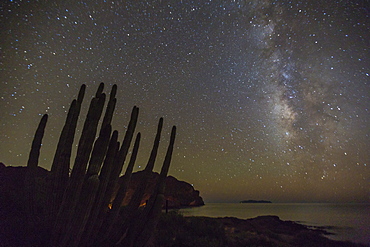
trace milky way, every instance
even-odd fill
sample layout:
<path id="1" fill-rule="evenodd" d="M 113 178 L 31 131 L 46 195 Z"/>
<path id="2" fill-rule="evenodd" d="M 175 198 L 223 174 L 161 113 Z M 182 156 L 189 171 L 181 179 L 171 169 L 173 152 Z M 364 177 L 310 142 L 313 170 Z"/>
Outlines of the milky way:
<path id="1" fill-rule="evenodd" d="M 140 108 L 138 131 L 142 132 L 143 138 L 136 169 L 140 170 L 148 157 L 159 117 L 164 117 L 165 123 L 161 153 L 162 157 L 169 137 L 170 126 L 178 125 L 178 136 L 170 174 L 195 185 L 206 201 L 237 201 L 247 199 L 262 199 L 283 202 L 327 201 L 340 202 L 370 202 L 369 148 L 370 118 L 369 8 L 365 1 L 179 1 L 172 1 L 14 1 L 1 3 L 1 112 L 0 161 L 7 165 L 25 165 L 34 133 L 41 115 L 48 113 L 49 119 L 41 153 L 40 166 L 49 169 L 67 110 L 82 83 L 87 84 L 87 98 L 91 97 L 100 82 L 105 82 L 108 91 L 113 84 L 118 84 L 118 104 L 112 126 L 122 133 L 126 128 L 131 108 L 135 105 Z M 88 98 L 83 109 L 86 115 Z"/>

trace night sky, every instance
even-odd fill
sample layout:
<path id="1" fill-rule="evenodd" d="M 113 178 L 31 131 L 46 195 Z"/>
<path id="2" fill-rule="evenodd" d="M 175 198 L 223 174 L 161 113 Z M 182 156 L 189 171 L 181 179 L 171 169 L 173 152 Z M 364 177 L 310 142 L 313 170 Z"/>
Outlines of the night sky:
<path id="1" fill-rule="evenodd" d="M 100 82 L 105 82 L 107 94 L 113 84 L 118 84 L 117 105 L 112 128 L 119 130 L 121 141 L 128 123 L 131 110 L 134 105 L 140 108 L 138 128 L 143 137 L 136 168 L 140 171 L 146 163 L 154 139 L 158 118 L 164 117 L 163 139 L 155 170 L 160 171 L 172 124 L 178 127 L 176 146 L 169 174 L 194 185 L 206 202 L 235 202 L 248 199 L 263 199 L 278 202 L 370 202 L 370 25 L 368 1 L 280 1 L 266 0 L 244 1 L 189 1 L 185 0 L 167 1 L 76 1 L 72 0 L 50 1 L 1 1 L 1 75 L 0 162 L 12 166 L 26 165 L 33 136 L 42 114 L 49 114 L 39 165 L 49 170 L 70 102 L 76 97 L 80 86 L 85 82 L 87 89 L 82 112 L 86 114 L 88 105 Z"/>

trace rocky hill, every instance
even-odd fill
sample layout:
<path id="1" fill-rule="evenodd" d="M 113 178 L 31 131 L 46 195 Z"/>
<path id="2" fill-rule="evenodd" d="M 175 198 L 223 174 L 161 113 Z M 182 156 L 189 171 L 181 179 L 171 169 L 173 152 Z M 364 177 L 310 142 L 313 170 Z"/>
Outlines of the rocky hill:
<path id="1" fill-rule="evenodd" d="M 175 208 L 196 206 L 200 206 L 204 205 L 204 203 L 199 191 L 195 190 L 193 186 L 186 182 L 177 180 L 174 176 L 168 176 L 166 179 L 165 199 L 168 203 L 168 208 Z M 125 206 L 130 200 L 133 194 L 140 182 L 142 175 L 141 171 L 132 174 L 130 185 L 124 201 Z M 159 173 L 153 172 L 150 179 L 146 189 L 142 201 L 143 205 L 150 197 L 153 192 L 156 183 L 159 177 Z"/>
<path id="2" fill-rule="evenodd" d="M 21 206 L 21 203 L 23 195 L 24 179 L 26 167 L 20 167 L 6 166 L 2 163 L 0 163 L 0 204 L 3 208 L 7 205 L 17 205 Z M 171 176 L 166 177 L 166 185 L 165 198 L 168 202 L 168 206 L 171 208 L 198 206 L 204 205 L 203 199 L 199 195 L 199 191 L 195 190 L 192 185 L 186 182 L 178 180 Z M 140 182 L 142 172 L 137 172 L 132 174 L 130 185 L 123 204 L 127 204 L 131 198 L 132 195 Z M 154 190 L 159 174 L 153 171 L 143 197 L 142 204 L 145 204 Z M 45 190 L 47 178 L 50 172 L 38 166 L 38 170 L 36 175 L 40 185 L 41 195 L 46 192 Z"/>
<path id="3" fill-rule="evenodd" d="M 20 166 L 16 167 L 10 166 L 6 166 L 0 162 L 0 208 L 5 209 L 15 210 L 20 208 L 24 202 L 24 183 L 26 171 L 26 167 L 22 167 Z M 37 167 L 36 177 L 39 183 L 38 184 L 42 189 L 46 189 L 43 183 L 49 175 L 49 171 L 43 168 Z"/>

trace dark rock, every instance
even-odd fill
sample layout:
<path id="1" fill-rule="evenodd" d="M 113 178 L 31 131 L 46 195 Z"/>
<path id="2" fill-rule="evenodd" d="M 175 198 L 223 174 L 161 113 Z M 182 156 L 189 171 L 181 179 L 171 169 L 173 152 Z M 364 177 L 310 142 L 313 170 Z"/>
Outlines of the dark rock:
<path id="1" fill-rule="evenodd" d="M 245 220 L 232 217 L 215 218 L 214 220 L 220 222 L 224 227 L 228 241 L 228 247 L 245 246 L 285 246 L 320 247 L 324 246 L 329 247 L 364 247 L 364 245 L 345 241 L 337 241 L 326 238 L 325 235 L 329 234 L 328 232 L 322 229 L 313 229 L 304 225 L 302 225 L 293 221 L 283 221 L 277 216 L 260 216 Z"/>
<path id="2" fill-rule="evenodd" d="M 325 237 L 327 233 L 321 230 L 315 230 L 308 227 L 292 221 L 286 221 L 280 220 L 278 216 L 261 216 L 249 219 L 240 219 L 232 217 L 213 218 L 198 216 L 189 216 L 185 217 L 173 211 L 167 214 L 163 214 L 159 223 L 156 234 L 157 246 L 180 246 L 184 247 L 199 246 L 205 247 L 216 246 L 238 247 L 243 246 L 256 246 L 273 247 L 277 246 L 284 247 L 351 247 L 365 247 L 365 245 L 348 242 L 331 240 Z"/>
<path id="3" fill-rule="evenodd" d="M 18 166 L 20 167 L 6 166 L 0 162 L 0 206 L 7 211 L 11 209 L 14 210 L 14 207 L 22 207 L 23 203 L 23 197 L 24 179 L 26 171 L 26 167 Z M 174 208 L 200 206 L 204 205 L 203 199 L 199 196 L 199 191 L 195 190 L 192 185 L 186 182 L 178 180 L 172 176 L 168 176 L 166 179 L 166 183 L 165 198 L 168 202 L 168 208 Z M 36 174 L 36 181 L 37 181 L 41 196 L 41 198 L 45 192 L 48 176 L 51 172 L 38 166 Z M 129 187 L 123 204 L 126 205 L 129 201 L 135 190 L 140 182 L 142 174 L 142 170 L 138 172 L 133 173 Z M 159 177 L 159 173 L 153 172 L 149 181 L 142 200 L 143 205 L 149 198 L 156 186 L 156 183 Z"/>
<path id="4" fill-rule="evenodd" d="M 10 166 L 6 166 L 2 163 L 0 163 L 0 204 L 2 208 L 8 208 L 10 204 L 14 207 L 22 206 L 24 183 L 26 171 L 26 167 L 19 166 L 17 167 Z M 46 169 L 37 166 L 36 177 L 36 181 L 42 180 L 47 177 L 49 173 Z"/>
<path id="5" fill-rule="evenodd" d="M 24 182 L 27 169 L 24 167 L 20 167 L 6 166 L 2 163 L 0 163 L 0 246 L 27 246 L 26 242 L 25 229 L 26 222 L 24 221 L 25 216 L 24 207 L 25 203 Z M 48 171 L 38 166 L 36 173 L 37 191 L 38 191 L 37 198 L 42 198 L 46 187 L 44 182 L 49 173 Z M 39 201 L 36 201 L 36 208 L 37 213 L 42 211 L 43 207 L 45 207 L 43 199 Z"/>
<path id="6" fill-rule="evenodd" d="M 202 197 L 200 197 L 199 192 L 193 188 L 193 186 L 186 182 L 178 180 L 172 176 L 168 176 L 166 179 L 165 199 L 168 201 L 168 207 L 171 208 L 189 207 L 196 206 L 200 206 L 204 205 Z M 142 173 L 140 170 L 139 172 L 133 173 L 129 187 L 125 198 L 123 204 L 127 205 L 131 198 L 134 192 L 139 184 L 142 177 Z M 146 188 L 142 201 L 142 205 L 149 199 L 155 188 L 156 183 L 159 177 L 159 174 L 155 172 L 152 172 L 151 177 Z"/>

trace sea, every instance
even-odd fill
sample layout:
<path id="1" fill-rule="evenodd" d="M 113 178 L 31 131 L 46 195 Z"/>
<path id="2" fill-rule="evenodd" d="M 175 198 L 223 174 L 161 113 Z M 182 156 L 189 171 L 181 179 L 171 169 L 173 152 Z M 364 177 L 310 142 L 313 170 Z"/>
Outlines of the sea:
<path id="1" fill-rule="evenodd" d="M 229 217 L 236 217 L 242 219 L 246 219 L 264 215 L 276 215 L 282 220 L 287 220 L 294 221 L 301 224 L 312 227 L 323 227 L 332 234 L 325 236 L 331 239 L 345 241 L 347 240 L 352 242 L 361 243 L 370 246 L 370 203 L 306 203 L 208 203 L 202 207 L 183 208 L 178 211 L 185 216 Z"/>

